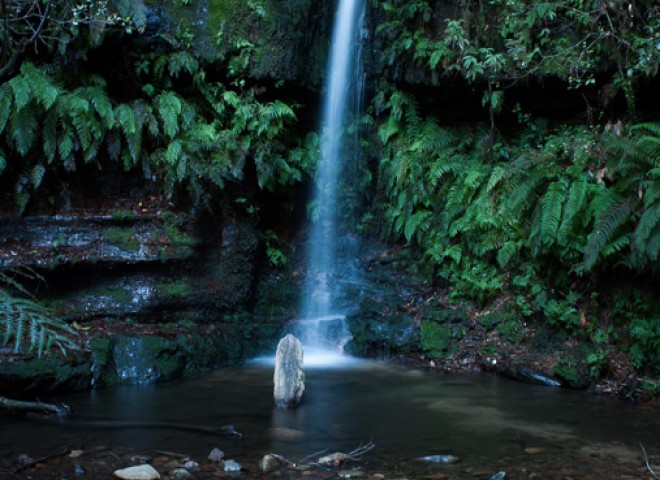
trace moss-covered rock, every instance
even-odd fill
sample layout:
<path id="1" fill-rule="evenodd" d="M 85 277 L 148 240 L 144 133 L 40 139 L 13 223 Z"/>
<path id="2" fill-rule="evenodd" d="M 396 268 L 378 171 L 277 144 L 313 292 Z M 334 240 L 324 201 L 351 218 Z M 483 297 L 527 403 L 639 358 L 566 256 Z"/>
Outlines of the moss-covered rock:
<path id="1" fill-rule="evenodd" d="M 144 4 L 149 7 L 151 17 L 158 18 L 153 23 L 159 25 L 159 30 L 151 34 L 167 37 L 173 43 L 192 48 L 197 55 L 209 62 L 226 64 L 229 73 L 239 74 L 243 77 L 264 78 L 280 81 L 292 81 L 318 87 L 323 74 L 333 12 L 333 4 L 313 0 L 259 0 L 248 2 L 241 0 L 194 0 L 183 2 L 179 0 L 146 0 Z"/>
<path id="2" fill-rule="evenodd" d="M 580 345 L 569 350 L 564 353 L 554 366 L 554 373 L 562 382 L 565 385 L 575 389 L 587 389 L 596 378 L 593 378 L 589 363 L 587 359 L 593 350 L 587 345 Z"/>
<path id="3" fill-rule="evenodd" d="M 41 358 L 26 356 L 14 356 L 4 359 L 0 364 L 0 395 L 19 398 L 30 398 L 41 394 L 45 394 L 88 389 L 91 383 L 92 373 L 92 365 L 90 359 L 80 352 L 70 353 L 66 357 L 54 352 Z"/>

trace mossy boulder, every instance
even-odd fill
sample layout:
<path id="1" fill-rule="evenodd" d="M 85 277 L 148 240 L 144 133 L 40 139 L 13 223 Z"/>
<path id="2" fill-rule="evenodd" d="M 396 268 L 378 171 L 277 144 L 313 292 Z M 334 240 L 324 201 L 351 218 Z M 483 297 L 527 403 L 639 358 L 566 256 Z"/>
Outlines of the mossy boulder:
<path id="1" fill-rule="evenodd" d="M 562 355 L 553 368 L 555 376 L 561 380 L 562 384 L 574 389 L 586 389 L 591 385 L 594 380 L 588 360 L 592 350 L 588 345 L 581 345 L 570 349 Z"/>
<path id="2" fill-rule="evenodd" d="M 405 315 L 393 315 L 385 319 L 377 316 L 363 316 L 364 310 L 358 314 L 348 317 L 350 331 L 353 338 L 346 348 L 348 352 L 355 355 L 385 358 L 402 354 L 408 354 L 415 350 L 419 338 L 417 330 L 413 325 L 409 316 Z"/>
<path id="3" fill-rule="evenodd" d="M 92 364 L 89 357 L 80 352 L 70 353 L 64 356 L 57 352 L 53 352 L 40 358 L 32 356 L 10 356 L 0 361 L 0 395 L 18 398 L 32 398 L 41 394 L 49 394 L 86 389 L 90 387 L 92 376 Z"/>

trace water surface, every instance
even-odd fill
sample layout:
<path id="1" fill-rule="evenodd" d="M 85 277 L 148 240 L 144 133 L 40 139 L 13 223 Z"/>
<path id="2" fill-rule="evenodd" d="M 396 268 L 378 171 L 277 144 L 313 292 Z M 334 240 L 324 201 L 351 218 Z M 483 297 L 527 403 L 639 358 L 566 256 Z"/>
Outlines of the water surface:
<path id="1" fill-rule="evenodd" d="M 275 452 L 295 461 L 322 450 L 347 452 L 371 440 L 376 446 L 363 460 L 369 468 L 403 471 L 422 468 L 462 475 L 475 469 L 497 470 L 512 465 L 546 472 L 541 478 L 557 478 L 546 471 L 554 463 L 567 464 L 591 459 L 615 465 L 642 466 L 638 442 L 643 442 L 652 457 L 658 454 L 660 416 L 656 410 L 631 406 L 615 400 L 592 397 L 576 392 L 522 384 L 489 375 L 453 377 L 400 369 L 380 363 L 352 362 L 341 368 L 307 368 L 306 389 L 301 406 L 295 410 L 275 410 L 272 401 L 272 367 L 264 363 L 224 369 L 190 380 L 152 386 L 133 386 L 68 395 L 58 399 L 73 406 L 79 416 L 58 425 L 4 418 L 0 428 L 0 452 L 5 465 L 22 452 L 38 458 L 65 445 L 86 450 L 98 445 L 124 447 L 148 453 L 158 450 L 179 452 L 201 460 L 217 445 L 242 463 L 255 465 L 264 453 Z M 231 424 L 244 435 L 241 440 L 175 428 L 171 424 L 207 426 Z M 460 464 L 443 466 L 421 464 L 416 457 L 450 453 L 461 457 Z M 89 421 L 125 421 L 122 428 L 87 426 Z M 531 456 L 525 449 L 536 449 L 541 452 Z"/>

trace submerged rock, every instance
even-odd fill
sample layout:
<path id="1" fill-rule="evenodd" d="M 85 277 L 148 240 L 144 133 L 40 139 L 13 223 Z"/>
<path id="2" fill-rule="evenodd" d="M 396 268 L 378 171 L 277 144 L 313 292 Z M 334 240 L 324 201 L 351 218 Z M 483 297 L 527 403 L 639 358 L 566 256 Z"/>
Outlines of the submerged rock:
<path id="1" fill-rule="evenodd" d="M 184 469 L 189 470 L 197 470 L 200 468 L 200 464 L 197 462 L 193 460 L 190 460 L 184 463 Z"/>
<path id="2" fill-rule="evenodd" d="M 227 472 L 237 472 L 241 471 L 242 467 L 239 463 L 232 459 L 230 459 L 225 461 L 224 466 L 224 471 Z"/>
<path id="3" fill-rule="evenodd" d="M 279 408 L 289 408 L 296 407 L 299 403 L 305 388 L 304 382 L 303 359 L 303 355 L 302 346 L 299 340 L 293 335 L 289 334 L 282 338 L 278 344 L 275 360 L 274 380 L 274 389 L 273 393 L 275 405 Z"/>
<path id="4" fill-rule="evenodd" d="M 300 430 L 293 429 L 285 427 L 275 427 L 269 430 L 270 435 L 274 438 L 281 441 L 289 441 L 293 442 L 302 441 L 304 438 L 304 433 Z"/>
<path id="5" fill-rule="evenodd" d="M 115 476 L 121 479 L 126 480 L 151 480 L 160 479 L 160 474 L 152 466 L 148 464 L 143 465 L 135 466 L 117 470 L 113 472 Z"/>
<path id="6" fill-rule="evenodd" d="M 282 466 L 285 462 L 283 458 L 278 455 L 272 454 L 267 454 L 262 457 L 259 463 L 259 467 L 263 473 L 268 473 Z"/>
<path id="7" fill-rule="evenodd" d="M 215 463 L 219 463 L 223 460 L 225 456 L 224 452 L 220 449 L 218 448 L 214 448 L 210 453 L 208 457 L 208 460 Z"/>
<path id="8" fill-rule="evenodd" d="M 169 475 L 169 478 L 173 480 L 190 480 L 195 478 L 189 471 L 184 468 L 179 468 L 172 470 Z"/>

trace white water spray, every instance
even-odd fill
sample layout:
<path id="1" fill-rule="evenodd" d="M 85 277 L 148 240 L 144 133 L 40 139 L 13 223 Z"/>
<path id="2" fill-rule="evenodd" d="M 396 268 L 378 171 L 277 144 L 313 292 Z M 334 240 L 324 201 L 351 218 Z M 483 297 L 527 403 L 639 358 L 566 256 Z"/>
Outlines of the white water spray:
<path id="1" fill-rule="evenodd" d="M 315 352 L 320 352 L 320 357 L 332 362 L 330 352 L 339 354 L 350 337 L 344 314 L 335 311 L 334 302 L 339 289 L 336 270 L 338 229 L 337 225 L 338 195 L 337 188 L 344 149 L 342 143 L 349 102 L 360 98 L 359 87 L 361 83 L 359 42 L 365 11 L 365 0 L 339 0 L 333 32 L 333 39 L 327 73 L 327 88 L 324 99 L 322 129 L 321 155 L 317 177 L 317 188 L 313 205 L 313 222 L 309 241 L 307 278 L 303 293 L 303 302 L 297 332 L 305 349 L 305 363 L 313 361 L 312 356 Z"/>

